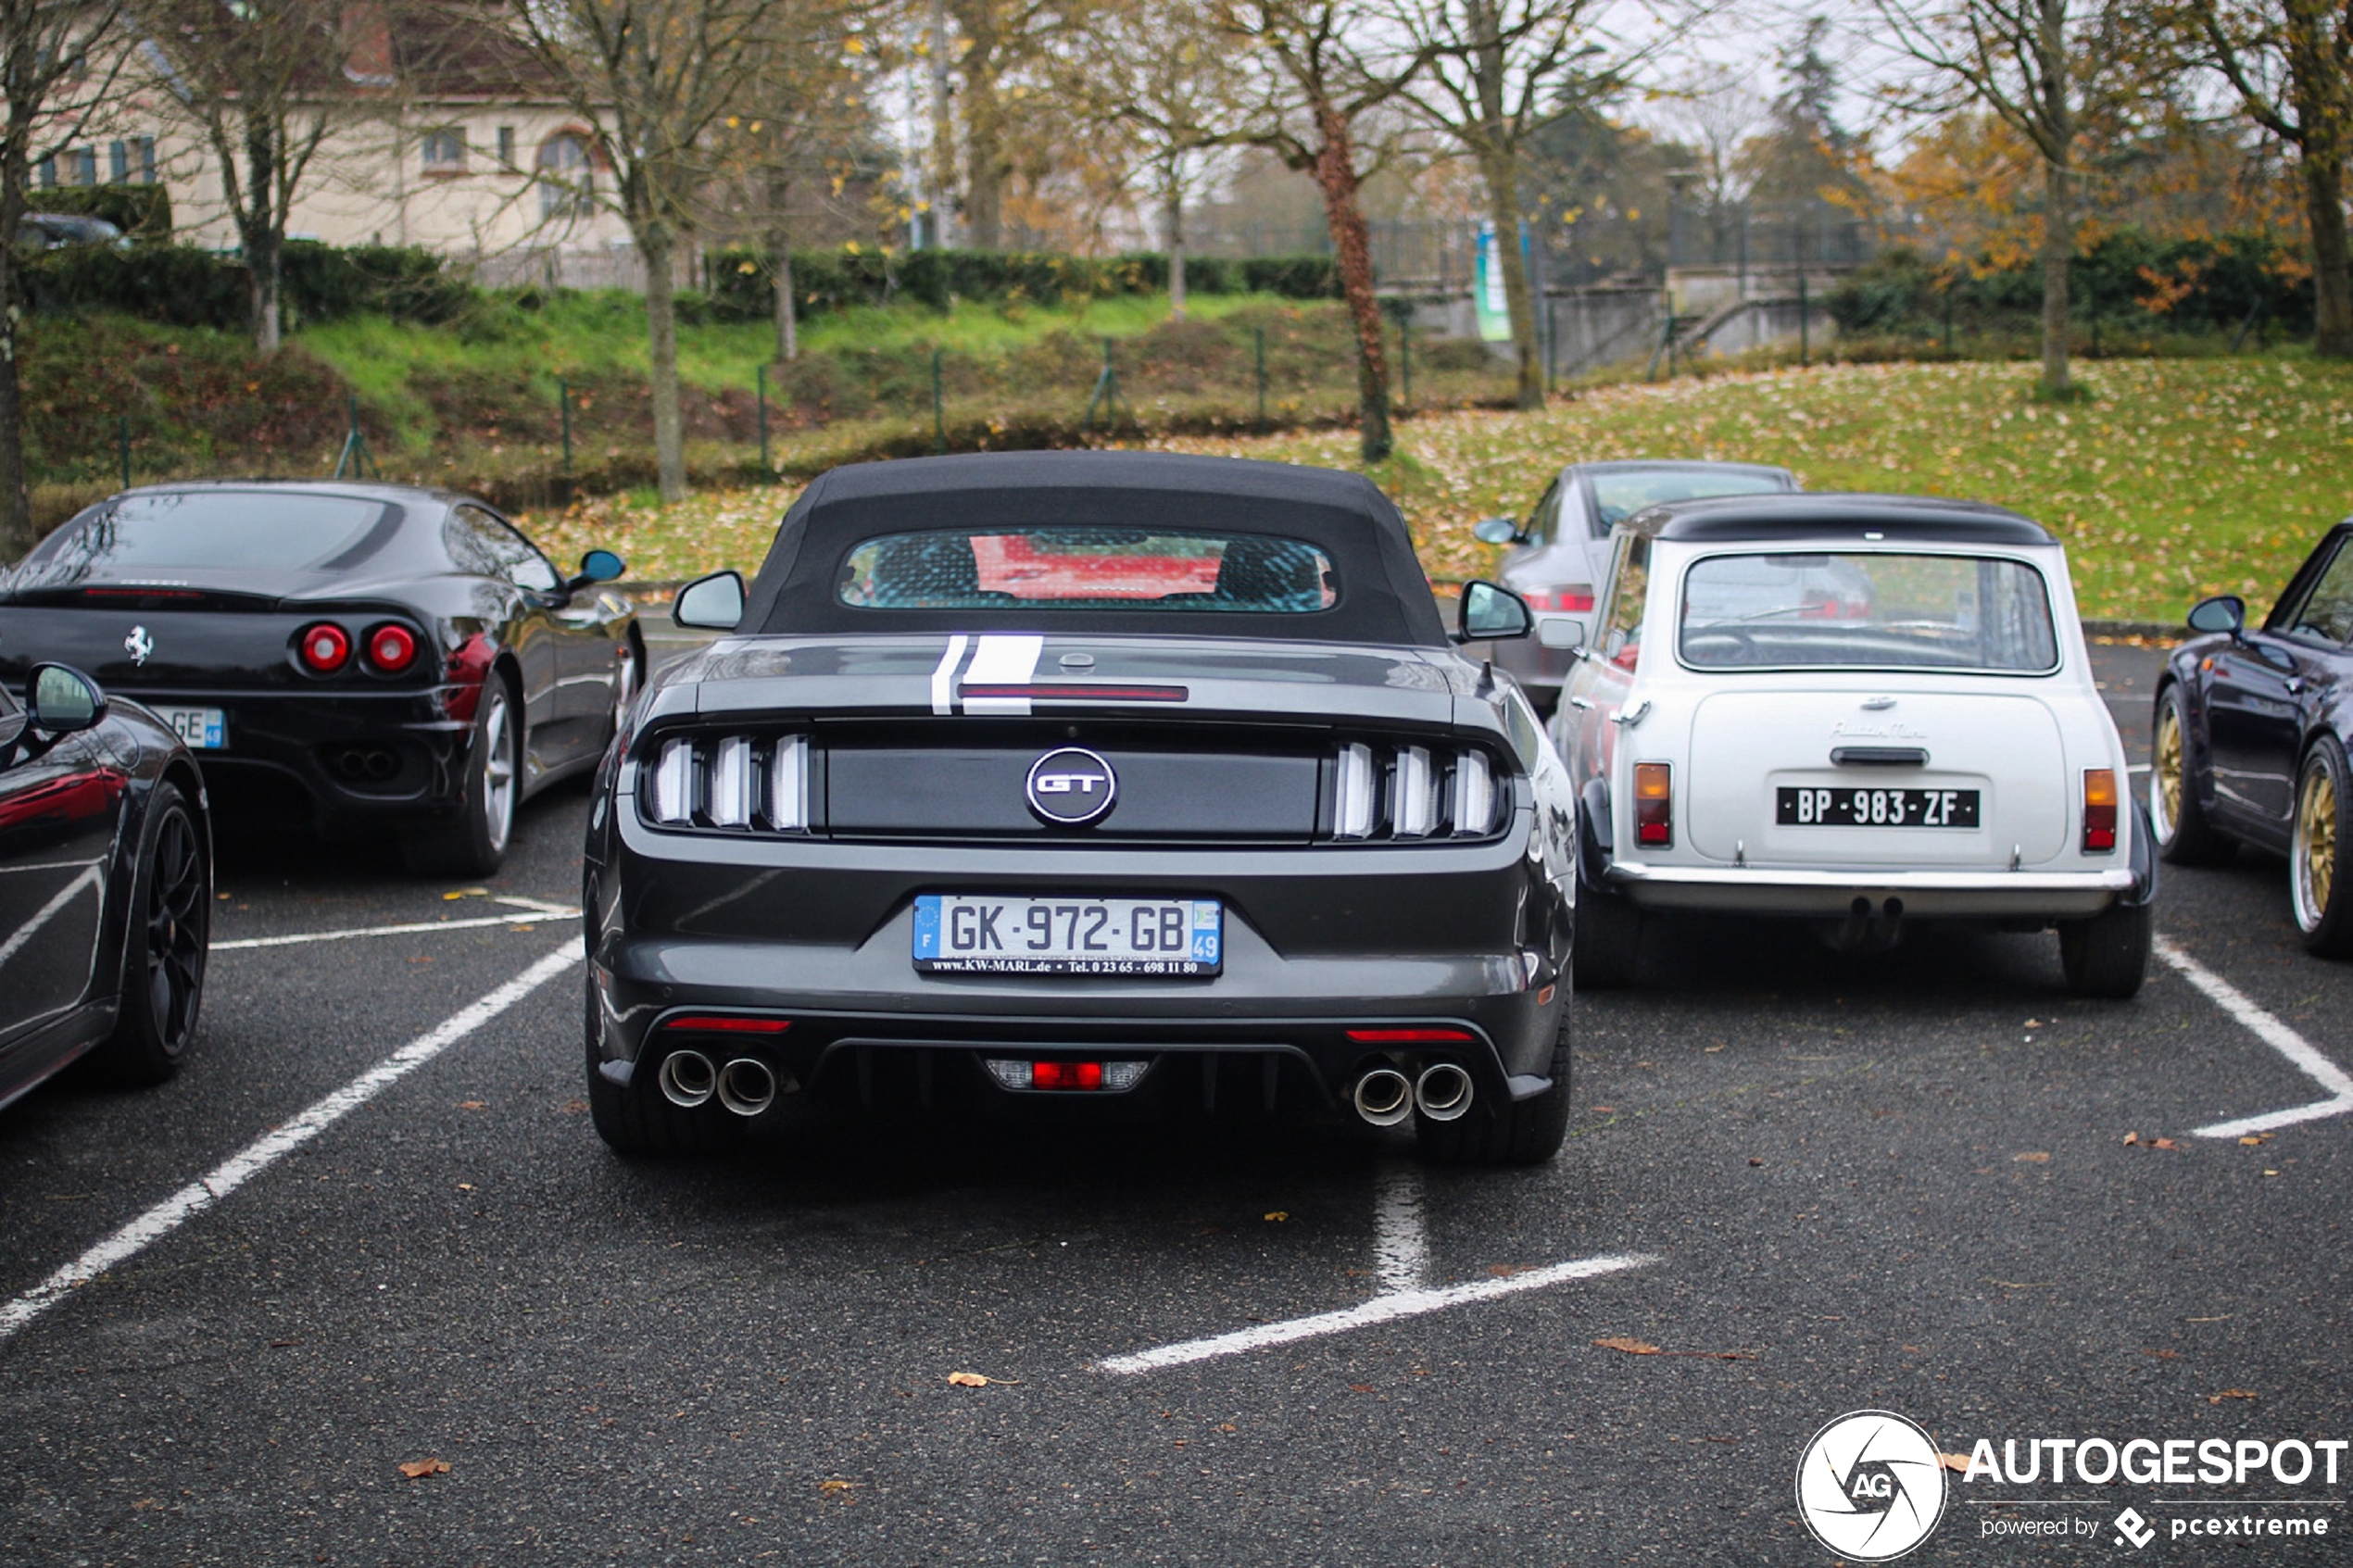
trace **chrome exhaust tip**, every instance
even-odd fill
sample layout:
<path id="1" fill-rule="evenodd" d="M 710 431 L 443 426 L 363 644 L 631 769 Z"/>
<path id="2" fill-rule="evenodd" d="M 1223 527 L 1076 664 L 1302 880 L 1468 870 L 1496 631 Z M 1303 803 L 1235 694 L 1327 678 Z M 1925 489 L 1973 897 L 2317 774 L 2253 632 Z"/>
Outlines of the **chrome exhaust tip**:
<path id="1" fill-rule="evenodd" d="M 717 1075 L 717 1096 L 724 1109 L 740 1117 L 759 1116 L 774 1103 L 779 1089 L 776 1075 L 767 1063 L 755 1058 L 745 1057 L 729 1060 Z"/>
<path id="2" fill-rule="evenodd" d="M 658 1084 L 665 1098 L 681 1109 L 693 1109 L 703 1105 L 712 1098 L 716 1085 L 717 1073 L 711 1059 L 698 1050 L 679 1048 L 664 1058 L 658 1075 Z"/>
<path id="3" fill-rule="evenodd" d="M 1364 1122 L 1377 1127 L 1390 1127 L 1403 1122 L 1413 1111 L 1414 1098 L 1412 1085 L 1403 1073 L 1389 1067 L 1378 1067 L 1366 1072 L 1356 1081 L 1352 1097 L 1354 1109 Z"/>
<path id="4" fill-rule="evenodd" d="M 1439 1062 L 1424 1070 L 1415 1086 L 1414 1098 L 1416 1107 L 1424 1117 L 1433 1122 L 1450 1122 L 1463 1116 L 1470 1108 L 1475 1091 L 1473 1081 L 1466 1070 L 1453 1062 Z"/>

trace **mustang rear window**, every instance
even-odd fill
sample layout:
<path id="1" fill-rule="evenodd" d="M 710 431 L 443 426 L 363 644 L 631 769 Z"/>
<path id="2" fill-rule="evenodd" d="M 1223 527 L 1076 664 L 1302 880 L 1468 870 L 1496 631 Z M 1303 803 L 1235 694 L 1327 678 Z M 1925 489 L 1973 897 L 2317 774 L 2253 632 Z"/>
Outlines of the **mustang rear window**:
<path id="1" fill-rule="evenodd" d="M 940 530 L 884 535 L 859 542 L 844 558 L 837 592 L 842 604 L 862 608 L 950 610 L 1013 606 L 1045 608 L 1130 608 L 1294 614 L 1325 610 L 1336 604 L 1339 591 L 1331 563 L 1322 551 L 1299 541 L 1265 535 L 1104 528 L 1060 528 L 1016 532 Z"/>
<path id="2" fill-rule="evenodd" d="M 247 569 L 278 571 L 316 568 L 332 561 L 366 538 L 385 511 L 382 503 L 342 496 L 249 491 L 208 490 L 130 496 L 51 536 L 34 554 L 33 562 L 123 567 Z"/>
<path id="3" fill-rule="evenodd" d="M 1938 553 L 1772 553 L 1712 556 L 1694 562 L 1684 577 L 1680 643 L 1681 661 L 1698 669 L 1820 667 L 1853 669 L 1953 669 L 2041 673 L 2057 667 L 2057 642 L 2045 583 L 2037 569 L 2013 560 Z"/>

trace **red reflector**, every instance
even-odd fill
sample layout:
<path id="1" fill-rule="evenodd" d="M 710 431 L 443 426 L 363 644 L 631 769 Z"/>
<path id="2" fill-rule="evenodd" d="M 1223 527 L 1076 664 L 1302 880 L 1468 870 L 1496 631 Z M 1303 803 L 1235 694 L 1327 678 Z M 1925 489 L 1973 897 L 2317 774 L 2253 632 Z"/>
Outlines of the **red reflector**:
<path id="1" fill-rule="evenodd" d="M 298 646 L 299 657 L 306 667 L 317 673 L 330 673 L 343 667 L 349 658 L 350 643 L 348 636 L 338 625 L 321 622 L 308 627 L 301 633 Z"/>
<path id="2" fill-rule="evenodd" d="M 1032 1087 L 1041 1090 L 1097 1090 L 1102 1088 L 1102 1063 L 1095 1061 L 1066 1062 L 1040 1060 L 1032 1062 Z"/>
<path id="3" fill-rule="evenodd" d="M 413 634 L 404 626 L 389 623 L 377 628 L 370 633 L 367 648 L 369 659 L 376 668 L 386 672 L 397 672 L 408 668 L 417 655 L 417 642 Z"/>
<path id="4" fill-rule="evenodd" d="M 766 1018 L 707 1015 L 683 1015 L 665 1020 L 663 1026 L 666 1030 L 682 1031 L 774 1034 L 785 1032 L 791 1027 L 790 1021 Z"/>
<path id="5" fill-rule="evenodd" d="M 1468 1043 L 1474 1038 L 1466 1031 L 1449 1028 L 1364 1028 L 1346 1030 L 1347 1038 L 1355 1043 Z"/>

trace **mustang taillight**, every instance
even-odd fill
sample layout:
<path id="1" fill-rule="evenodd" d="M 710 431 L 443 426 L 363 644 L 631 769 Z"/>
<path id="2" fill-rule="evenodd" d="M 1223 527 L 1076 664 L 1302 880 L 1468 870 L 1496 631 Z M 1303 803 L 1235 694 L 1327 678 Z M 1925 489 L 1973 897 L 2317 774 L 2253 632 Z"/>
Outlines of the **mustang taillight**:
<path id="1" fill-rule="evenodd" d="M 1340 840 L 1366 840 L 1384 834 L 1394 841 L 1481 837 L 1493 831 L 1498 797 L 1491 763 L 1484 752 L 1469 748 L 1454 751 L 1416 744 L 1386 747 L 1359 742 L 1343 745 L 1338 753 L 1332 836 Z"/>
<path id="2" fill-rule="evenodd" d="M 418 650 L 417 639 L 409 629 L 397 623 L 385 623 L 370 631 L 366 643 L 367 658 L 371 666 L 384 673 L 399 673 L 413 665 Z"/>
<path id="3" fill-rule="evenodd" d="M 1653 847 L 1670 847 L 1673 842 L 1671 766 L 1663 762 L 1643 762 L 1635 764 L 1634 782 L 1636 840 L 1639 846 Z"/>
<path id="4" fill-rule="evenodd" d="M 341 627 L 330 622 L 320 622 L 305 628 L 300 633 L 297 645 L 298 657 L 305 667 L 315 673 L 329 674 L 342 669 L 348 660 L 351 650 L 350 639 Z"/>
<path id="5" fill-rule="evenodd" d="M 2112 852 L 2116 848 L 2119 797 L 2113 770 L 2093 769 L 2083 772 L 2082 849 L 2088 853 Z"/>
<path id="6" fill-rule="evenodd" d="M 1592 584 L 1577 583 L 1552 587 L 1527 590 L 1522 596 L 1532 609 L 1541 612 L 1586 612 L 1593 609 L 1594 593 Z"/>
<path id="7" fill-rule="evenodd" d="M 648 815 L 661 825 L 802 832 L 810 827 L 809 744 L 804 734 L 776 736 L 672 737 L 661 741 L 653 759 L 646 800 Z"/>

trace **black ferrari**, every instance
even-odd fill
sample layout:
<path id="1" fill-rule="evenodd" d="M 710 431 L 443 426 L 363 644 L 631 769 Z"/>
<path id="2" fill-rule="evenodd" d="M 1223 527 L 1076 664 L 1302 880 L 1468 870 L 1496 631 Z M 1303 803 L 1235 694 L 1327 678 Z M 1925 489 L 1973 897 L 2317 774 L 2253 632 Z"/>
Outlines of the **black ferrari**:
<path id="1" fill-rule="evenodd" d="M 554 781 L 593 767 L 635 695 L 647 663 L 630 604 L 602 584 L 621 576 L 623 562 L 609 551 L 593 550 L 569 577 L 488 505 L 463 495 L 395 485 L 243 481 L 165 485 L 127 491 L 86 510 L 46 537 L 0 584 L 0 680 L 16 679 L 36 659 L 68 661 L 152 709 L 202 760 L 224 813 L 279 822 L 307 820 L 326 834 L 396 832 L 412 870 L 456 876 L 485 876 L 501 863 L 519 801 Z"/>
<path id="2" fill-rule="evenodd" d="M 2353 956 L 2353 895 L 2344 857 L 2353 846 L 2353 519 L 2327 533 L 2285 586 L 2259 629 L 2246 626 L 2245 602 L 2234 595 L 2206 598 L 2190 611 L 2187 623 L 2198 634 L 2170 654 L 2155 701 L 2149 810 L 2161 855 L 2176 863 L 2210 863 L 2230 858 L 2241 843 L 2287 856 L 2290 908 L 2309 949 L 2328 956 Z"/>
<path id="3" fill-rule="evenodd" d="M 30 671 L 22 701 L 0 687 L 0 1106 L 14 1100 L 85 1054 L 102 1075 L 121 1085 L 156 1083 L 176 1072 L 193 1037 L 202 997 L 211 897 L 211 834 L 203 781 L 190 752 L 151 714 L 129 703 L 113 704 L 87 675 L 45 662 Z"/>
<path id="4" fill-rule="evenodd" d="M 623 1152 L 710 1148 L 795 1096 L 817 1107 L 929 1106 L 1104 1117 L 1340 1108 L 1378 1127 L 1414 1122 L 1424 1151 L 1442 1160 L 1532 1163 L 1557 1150 L 1569 1108 L 1566 1001 L 1574 798 L 1519 687 L 1454 645 L 1528 633 L 1527 605 L 1492 583 L 1471 584 L 1454 634 L 1444 630 L 1396 508 L 1361 476 L 1287 466 L 1150 454 L 1059 453 L 934 458 L 840 468 L 818 480 L 791 508 L 755 582 L 722 572 L 681 590 L 675 618 L 726 633 L 655 682 L 599 773 L 586 847 L 587 1085 L 596 1127 Z"/>

